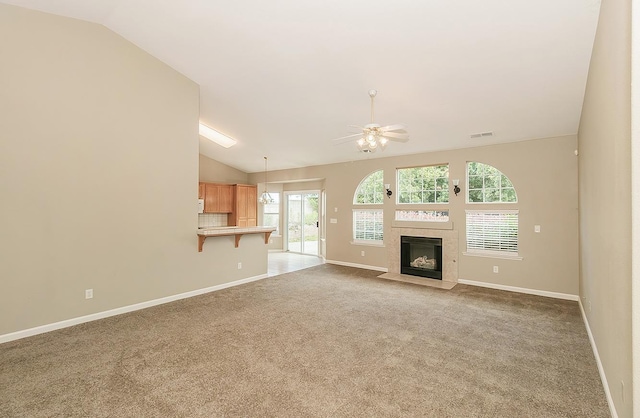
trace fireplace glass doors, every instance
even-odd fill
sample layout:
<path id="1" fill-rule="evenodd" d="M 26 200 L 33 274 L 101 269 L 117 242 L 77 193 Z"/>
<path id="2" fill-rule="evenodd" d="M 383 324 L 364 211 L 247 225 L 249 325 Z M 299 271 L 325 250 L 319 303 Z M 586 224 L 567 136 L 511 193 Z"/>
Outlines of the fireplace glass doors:
<path id="1" fill-rule="evenodd" d="M 401 236 L 401 274 L 405 274 L 430 278 L 442 280 L 442 238 L 436 238 L 416 237 L 408 236 Z"/>

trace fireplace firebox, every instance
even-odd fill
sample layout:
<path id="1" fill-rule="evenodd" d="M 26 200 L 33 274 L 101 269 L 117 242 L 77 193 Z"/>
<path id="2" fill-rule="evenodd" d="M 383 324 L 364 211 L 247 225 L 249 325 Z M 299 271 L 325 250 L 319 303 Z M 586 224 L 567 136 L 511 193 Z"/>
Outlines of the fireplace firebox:
<path id="1" fill-rule="evenodd" d="M 400 259 L 401 269 L 401 274 L 418 276 L 442 280 L 442 238 L 415 237 L 411 236 L 401 236 L 401 255 Z"/>

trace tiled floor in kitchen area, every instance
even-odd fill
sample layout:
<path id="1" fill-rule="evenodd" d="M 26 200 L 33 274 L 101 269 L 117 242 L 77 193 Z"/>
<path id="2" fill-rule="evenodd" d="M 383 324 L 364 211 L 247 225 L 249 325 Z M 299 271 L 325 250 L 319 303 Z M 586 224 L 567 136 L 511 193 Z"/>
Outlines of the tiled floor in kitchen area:
<path id="1" fill-rule="evenodd" d="M 268 252 L 268 276 L 274 276 L 285 273 L 303 269 L 325 263 L 321 257 L 310 255 L 280 251 L 276 252 Z"/>

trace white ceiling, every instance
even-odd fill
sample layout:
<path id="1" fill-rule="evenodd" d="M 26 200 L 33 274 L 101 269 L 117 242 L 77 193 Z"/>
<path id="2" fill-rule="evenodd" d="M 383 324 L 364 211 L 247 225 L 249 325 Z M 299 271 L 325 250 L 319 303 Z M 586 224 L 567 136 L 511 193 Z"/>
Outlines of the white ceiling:
<path id="1" fill-rule="evenodd" d="M 264 155 L 269 157 L 269 169 L 282 169 L 571 134 L 577 132 L 601 0 L 270 0 L 90 0 L 0 0 L 6 3 L 101 23 L 201 85 L 200 121 L 235 138 L 239 143 L 228 150 L 200 137 L 200 153 L 249 173 L 264 170 Z M 372 154 L 359 153 L 355 144 L 333 145 L 331 139 L 349 134 L 348 124 L 364 125 L 370 121 L 368 89 L 377 89 L 375 122 L 382 124 L 406 123 L 411 139 L 406 143 L 390 143 L 386 150 Z M 492 138 L 470 139 L 470 134 L 493 130 Z"/>

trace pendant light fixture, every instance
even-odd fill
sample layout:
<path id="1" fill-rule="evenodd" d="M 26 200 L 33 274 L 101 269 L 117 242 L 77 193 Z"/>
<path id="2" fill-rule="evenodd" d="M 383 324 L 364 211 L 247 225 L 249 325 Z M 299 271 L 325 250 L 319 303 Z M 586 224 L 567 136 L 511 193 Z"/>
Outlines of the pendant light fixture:
<path id="1" fill-rule="evenodd" d="M 262 204 L 270 204 L 274 202 L 274 200 L 268 192 L 267 185 L 267 158 L 266 156 L 264 157 L 265 163 L 265 175 L 264 190 L 260 198 L 259 197 L 259 202 Z"/>

